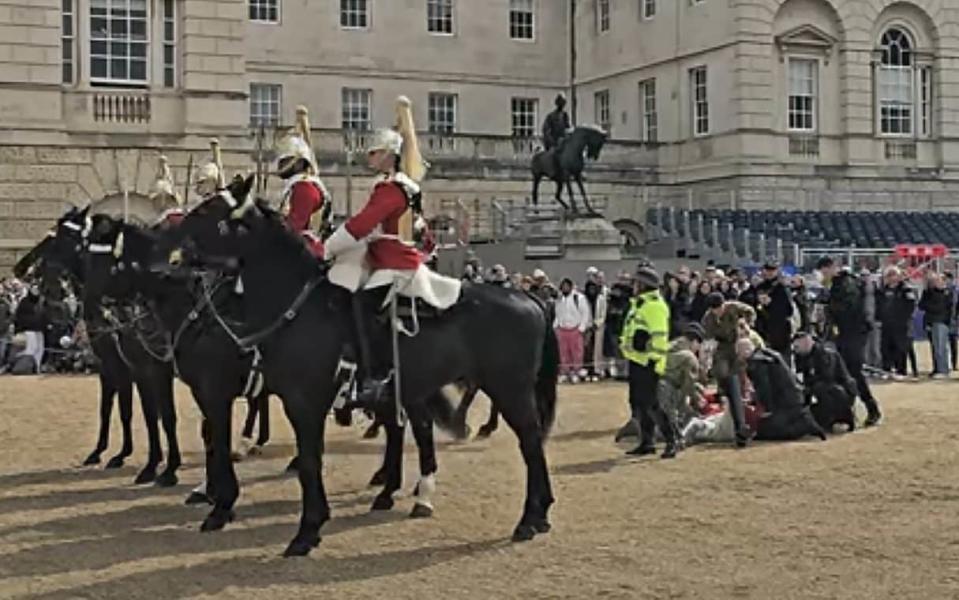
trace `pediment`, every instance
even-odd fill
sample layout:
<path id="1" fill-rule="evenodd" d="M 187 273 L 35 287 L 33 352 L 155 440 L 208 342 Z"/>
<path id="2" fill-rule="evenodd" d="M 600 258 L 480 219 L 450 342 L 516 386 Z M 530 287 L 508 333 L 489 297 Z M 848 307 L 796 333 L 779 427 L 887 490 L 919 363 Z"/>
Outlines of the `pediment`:
<path id="1" fill-rule="evenodd" d="M 775 37 L 775 41 L 781 52 L 785 53 L 798 51 L 818 53 L 828 57 L 833 47 L 837 45 L 838 41 L 834 36 L 811 24 L 806 24 L 791 29 Z"/>

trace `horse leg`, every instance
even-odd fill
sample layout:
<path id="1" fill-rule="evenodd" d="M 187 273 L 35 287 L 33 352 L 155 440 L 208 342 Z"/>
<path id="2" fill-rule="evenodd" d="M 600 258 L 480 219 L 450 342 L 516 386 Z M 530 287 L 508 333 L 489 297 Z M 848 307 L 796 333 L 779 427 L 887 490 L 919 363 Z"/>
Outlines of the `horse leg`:
<path id="1" fill-rule="evenodd" d="M 215 495 L 215 486 L 212 481 L 215 468 L 213 452 L 214 447 L 213 438 L 210 422 L 199 398 L 195 395 L 199 407 L 203 414 L 201 424 L 201 437 L 204 447 L 204 479 L 190 493 L 185 501 L 185 505 L 214 504 L 213 499 Z"/>
<path id="2" fill-rule="evenodd" d="M 123 466 L 125 459 L 131 455 L 133 451 L 132 430 L 133 395 L 133 383 L 128 373 L 124 373 L 117 385 L 118 404 L 121 423 L 123 440 L 120 452 L 108 461 L 106 468 L 118 468 Z"/>
<path id="3" fill-rule="evenodd" d="M 466 421 L 468 412 L 475 398 L 479 388 L 473 384 L 468 384 L 464 392 L 464 394 L 451 419 L 451 423 L 453 431 L 458 439 L 467 439 L 470 434 L 470 428 Z"/>
<path id="4" fill-rule="evenodd" d="M 576 181 L 583 199 L 583 202 L 588 214 L 596 214 L 596 212 L 591 206 L 588 201 L 588 197 L 585 190 L 582 174 L 576 174 Z"/>
<path id="5" fill-rule="evenodd" d="M 222 529 L 235 518 L 233 508 L 240 492 L 231 457 L 232 413 L 233 396 L 229 393 L 218 393 L 203 399 L 208 408 L 206 421 L 210 431 L 212 446 L 208 455 L 207 481 L 210 483 L 205 493 L 213 499 L 214 507 L 201 524 L 200 532 L 210 532 Z"/>
<path id="6" fill-rule="evenodd" d="M 389 403 L 391 408 L 384 411 L 383 425 L 386 431 L 386 445 L 383 463 L 381 469 L 383 476 L 383 488 L 374 500 L 371 510 L 391 510 L 394 504 L 393 494 L 402 487 L 402 459 L 405 428 L 397 425 L 395 405 L 390 399 Z"/>
<path id="7" fill-rule="evenodd" d="M 575 201 L 575 197 L 572 186 L 572 178 L 567 178 L 566 183 L 567 190 L 569 195 L 571 206 L 571 210 L 574 214 L 578 212 Z"/>
<path id="8" fill-rule="evenodd" d="M 325 416 L 331 406 L 334 392 L 327 390 L 322 394 L 323 402 L 318 405 L 313 395 L 308 396 L 299 393 L 289 394 L 284 398 L 284 405 L 288 416 L 293 426 L 297 442 L 297 457 L 298 475 L 302 492 L 302 512 L 299 530 L 284 552 L 284 557 L 305 556 L 320 543 L 319 529 L 329 518 L 330 513 L 321 474 L 321 441 L 323 437 L 325 425 Z"/>
<path id="9" fill-rule="evenodd" d="M 484 386 L 484 390 L 500 411 L 507 423 L 511 427 L 518 437 L 522 454 L 527 467 L 527 494 L 522 517 L 512 536 L 513 541 L 526 541 L 531 539 L 538 533 L 548 532 L 551 527 L 548 520 L 548 510 L 554 501 L 551 488 L 543 446 L 543 434 L 535 401 L 532 383 L 496 381 L 489 386 Z"/>
<path id="10" fill-rule="evenodd" d="M 256 445 L 258 448 L 262 448 L 268 443 L 270 436 L 270 417 L 269 394 L 265 389 L 259 395 L 256 400 L 258 420 L 259 420 L 259 430 Z"/>
<path id="11" fill-rule="evenodd" d="M 498 427 L 498 422 L 499 412 L 495 406 L 491 404 L 490 413 L 487 422 L 480 428 L 477 434 L 479 438 L 488 438 Z"/>
<path id="12" fill-rule="evenodd" d="M 259 409 L 257 403 L 258 398 L 249 396 L 246 398 L 248 408 L 241 436 L 246 439 L 251 439 L 258 415 Z"/>
<path id="13" fill-rule="evenodd" d="M 435 474 L 438 469 L 433 434 L 433 421 L 424 405 L 415 405 L 408 410 L 409 420 L 418 449 L 420 476 L 413 493 L 414 506 L 410 515 L 411 518 L 427 518 L 433 515 L 433 497 L 436 488 Z"/>
<path id="14" fill-rule="evenodd" d="M 532 204 L 537 207 L 538 204 L 538 192 L 542 176 L 538 174 L 536 174 L 533 179 L 532 198 Z"/>
<path id="15" fill-rule="evenodd" d="M 155 391 L 138 381 L 137 386 L 141 401 L 141 406 L 147 431 L 149 449 L 147 463 L 134 480 L 136 484 L 150 483 L 156 479 L 156 470 L 162 459 L 162 451 L 159 438 L 158 409 Z"/>
<path id="16" fill-rule="evenodd" d="M 168 372 L 163 372 L 157 377 L 158 403 L 158 408 L 167 442 L 167 459 L 165 469 L 156 480 L 156 485 L 160 487 L 172 487 L 178 483 L 176 472 L 182 463 L 178 442 L 177 429 L 177 421 L 174 396 L 172 374 Z"/>
<path id="17" fill-rule="evenodd" d="M 99 431 L 97 443 L 95 448 L 83 462 L 84 467 L 101 463 L 101 454 L 108 448 L 109 440 L 109 435 L 113 405 L 113 399 L 116 393 L 116 386 L 105 374 L 101 372 L 99 377 L 100 381 L 100 418 Z"/>

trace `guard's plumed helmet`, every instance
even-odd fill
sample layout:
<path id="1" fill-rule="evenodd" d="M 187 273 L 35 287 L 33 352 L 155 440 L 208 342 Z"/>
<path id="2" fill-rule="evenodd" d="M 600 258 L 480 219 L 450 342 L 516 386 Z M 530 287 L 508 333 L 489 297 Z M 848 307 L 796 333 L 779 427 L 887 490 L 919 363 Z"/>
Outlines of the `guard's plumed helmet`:
<path id="1" fill-rule="evenodd" d="M 150 198 L 156 207 L 162 209 L 182 206 L 182 199 L 175 189 L 175 185 L 169 165 L 168 160 L 166 156 L 161 155 L 158 162 L 157 177 L 150 194 Z"/>
<path id="2" fill-rule="evenodd" d="M 202 197 L 208 196 L 225 187 L 225 183 L 222 165 L 222 160 L 218 139 L 212 139 L 210 142 L 212 156 L 210 161 L 200 166 L 194 179 L 194 187 L 197 193 Z"/>
<path id="3" fill-rule="evenodd" d="M 315 174 L 317 170 L 315 155 L 312 148 L 308 110 L 303 106 L 298 106 L 296 110 L 296 122 L 294 128 L 278 141 L 275 148 L 276 156 L 276 171 L 281 173 L 297 160 L 302 159 L 306 161 Z"/>
<path id="4" fill-rule="evenodd" d="M 396 111 L 397 121 L 394 129 L 380 129 L 375 132 L 367 147 L 368 152 L 385 150 L 399 157 L 401 171 L 414 181 L 419 182 L 425 177 L 427 166 L 420 153 L 415 128 L 410 100 L 405 96 L 399 96 L 396 102 Z"/>

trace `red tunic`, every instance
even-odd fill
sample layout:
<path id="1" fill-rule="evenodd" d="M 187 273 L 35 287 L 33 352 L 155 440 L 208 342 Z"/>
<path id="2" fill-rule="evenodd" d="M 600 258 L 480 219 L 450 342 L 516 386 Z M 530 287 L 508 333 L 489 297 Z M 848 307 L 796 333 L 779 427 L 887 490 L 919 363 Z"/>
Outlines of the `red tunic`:
<path id="1" fill-rule="evenodd" d="M 312 182 L 304 180 L 293 184 L 288 201 L 289 210 L 286 219 L 289 228 L 300 233 L 312 254 L 321 260 L 324 256 L 323 242 L 309 230 L 311 216 L 321 209 L 325 200 L 319 187 Z"/>
<path id="2" fill-rule="evenodd" d="M 177 226 L 182 222 L 185 217 L 186 212 L 182 209 L 174 208 L 166 211 L 162 214 L 157 225 L 164 228 Z"/>
<path id="3" fill-rule="evenodd" d="M 383 181 L 375 185 L 369 200 L 363 210 L 347 221 L 344 227 L 354 239 L 360 240 L 370 235 L 379 227 L 381 235 L 398 236 L 400 219 L 408 208 L 407 198 L 399 184 L 391 181 Z M 422 257 L 415 247 L 408 245 L 397 239 L 391 238 L 376 239 L 375 234 L 368 247 L 368 258 L 370 266 L 373 270 L 387 269 L 404 270 L 416 270 L 422 263 Z"/>
<path id="4" fill-rule="evenodd" d="M 288 202 L 289 211 L 286 218 L 289 226 L 292 230 L 301 232 L 309 228 L 311 216 L 322 208 L 324 200 L 320 189 L 313 183 L 309 181 L 299 181 L 292 186 Z"/>

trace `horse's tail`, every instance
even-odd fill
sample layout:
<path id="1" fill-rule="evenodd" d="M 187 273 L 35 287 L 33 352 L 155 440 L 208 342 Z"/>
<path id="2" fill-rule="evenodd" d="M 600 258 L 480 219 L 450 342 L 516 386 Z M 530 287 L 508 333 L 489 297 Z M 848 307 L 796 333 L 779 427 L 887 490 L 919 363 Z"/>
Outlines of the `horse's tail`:
<path id="1" fill-rule="evenodd" d="M 560 361 L 559 346 L 556 334 L 551 325 L 552 320 L 550 317 L 547 321 L 541 361 L 535 385 L 535 398 L 540 419 L 541 429 L 544 437 L 548 435 L 555 419 L 557 397 L 557 389 Z"/>

